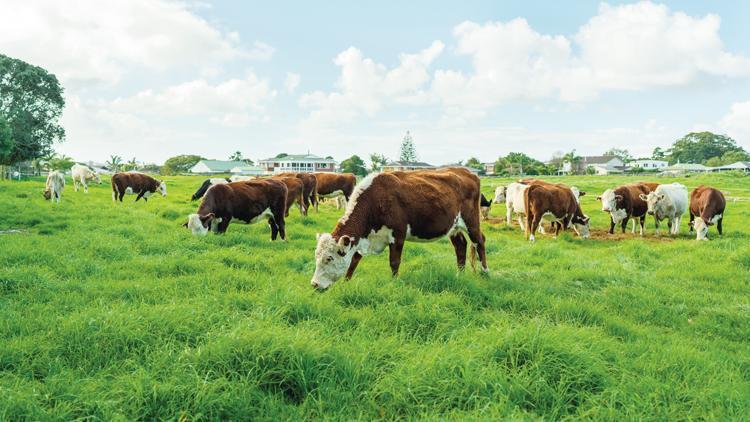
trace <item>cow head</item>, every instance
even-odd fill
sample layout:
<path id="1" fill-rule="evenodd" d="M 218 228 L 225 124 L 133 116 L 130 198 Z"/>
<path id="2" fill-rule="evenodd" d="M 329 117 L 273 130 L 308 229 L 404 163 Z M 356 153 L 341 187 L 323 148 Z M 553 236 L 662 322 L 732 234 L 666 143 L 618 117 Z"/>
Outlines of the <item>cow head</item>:
<path id="1" fill-rule="evenodd" d="M 167 190 L 166 183 L 163 181 L 159 181 L 158 191 L 160 192 L 163 197 L 166 197 L 167 195 Z"/>
<path id="2" fill-rule="evenodd" d="M 317 241 L 317 245 L 315 253 L 316 269 L 311 281 L 311 285 L 316 288 L 322 290 L 326 289 L 345 274 L 357 249 L 355 239 L 346 235 L 340 237 L 337 242 L 332 235 L 327 233 L 318 234 Z"/>
<path id="3" fill-rule="evenodd" d="M 654 215 L 660 207 L 660 206 L 664 201 L 666 197 L 664 194 L 659 194 L 654 191 L 647 194 L 648 195 L 642 194 L 639 195 L 640 199 L 647 203 L 648 211 L 648 215 Z"/>
<path id="4" fill-rule="evenodd" d="M 43 197 L 46 199 L 44 200 L 49 200 L 51 197 L 51 190 L 48 188 L 43 191 Z"/>
<path id="5" fill-rule="evenodd" d="M 191 230 L 192 234 L 197 235 L 205 236 L 208 232 L 214 222 L 221 219 L 216 219 L 214 212 L 206 215 L 192 214 L 188 215 L 188 221 L 182 225 Z"/>
<path id="6" fill-rule="evenodd" d="M 501 186 L 496 188 L 495 193 L 495 197 L 493 200 L 494 203 L 500 203 L 505 202 L 506 198 L 507 190 L 507 186 Z"/>
<path id="7" fill-rule="evenodd" d="M 708 225 L 711 223 L 704 221 L 701 217 L 697 217 L 694 221 L 694 228 L 697 234 L 696 236 L 696 240 L 708 240 L 707 233 L 708 235 Z"/>
<path id="8" fill-rule="evenodd" d="M 96 182 L 97 184 L 101 184 L 102 182 L 99 174 L 95 172 L 91 172 L 93 173 L 93 178 Z"/>
<path id="9" fill-rule="evenodd" d="M 585 191 L 581 191 L 575 186 L 571 186 L 570 189 L 574 196 L 575 196 L 577 203 L 580 203 L 580 197 L 584 196 L 586 193 Z"/>
<path id="10" fill-rule="evenodd" d="M 590 236 L 590 218 L 585 215 L 575 215 L 571 221 L 573 225 L 574 230 L 584 239 L 588 239 Z"/>
<path id="11" fill-rule="evenodd" d="M 608 189 L 601 195 L 596 198 L 601 201 L 602 205 L 602 211 L 607 212 L 615 212 L 618 208 L 618 204 L 620 204 L 624 196 L 616 194 L 614 190 Z"/>

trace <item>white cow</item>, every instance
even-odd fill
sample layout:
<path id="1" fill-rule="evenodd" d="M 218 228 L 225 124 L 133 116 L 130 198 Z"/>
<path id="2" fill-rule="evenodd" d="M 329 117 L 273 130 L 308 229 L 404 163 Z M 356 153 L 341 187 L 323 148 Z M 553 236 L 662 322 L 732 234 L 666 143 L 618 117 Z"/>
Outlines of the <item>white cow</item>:
<path id="1" fill-rule="evenodd" d="M 57 171 L 50 171 L 47 178 L 46 183 L 46 188 L 44 194 L 45 199 L 51 199 L 53 204 L 55 201 L 59 204 L 61 200 L 61 196 L 65 185 L 65 180 L 64 176 L 61 172 Z"/>
<path id="2" fill-rule="evenodd" d="M 73 181 L 74 185 L 74 189 L 77 193 L 78 189 L 79 183 L 83 186 L 84 192 L 87 193 L 87 182 L 90 180 L 95 180 L 99 184 L 101 184 L 101 180 L 98 174 L 85 165 L 78 164 L 74 164 L 71 168 L 71 174 Z"/>
<path id="3" fill-rule="evenodd" d="M 648 210 L 648 214 L 653 215 L 655 219 L 656 234 L 659 235 L 659 229 L 660 221 L 667 219 L 671 235 L 678 235 L 682 216 L 686 212 L 688 205 L 688 192 L 686 187 L 679 183 L 659 185 L 656 189 L 647 195 L 643 194 L 638 195 L 641 199 L 647 202 Z"/>
<path id="4" fill-rule="evenodd" d="M 248 176 L 234 175 L 230 177 L 230 181 L 233 182 L 242 181 L 246 181 L 254 179 L 254 177 L 252 176 Z M 215 179 L 211 179 L 212 181 Z"/>

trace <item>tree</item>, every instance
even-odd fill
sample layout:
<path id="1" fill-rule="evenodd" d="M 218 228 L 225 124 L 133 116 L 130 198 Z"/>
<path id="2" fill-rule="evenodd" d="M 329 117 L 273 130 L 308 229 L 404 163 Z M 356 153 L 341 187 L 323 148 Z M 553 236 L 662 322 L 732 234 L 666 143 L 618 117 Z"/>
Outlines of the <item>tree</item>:
<path id="1" fill-rule="evenodd" d="M 402 141 L 400 149 L 400 161 L 405 162 L 414 162 L 418 161 L 417 153 L 411 136 L 408 130 Z"/>
<path id="2" fill-rule="evenodd" d="M 70 169 L 75 163 L 72 158 L 62 154 L 55 156 L 47 162 L 47 166 L 49 170 L 60 170 L 64 171 Z"/>
<path id="3" fill-rule="evenodd" d="M 134 170 L 138 170 L 139 166 L 135 157 L 134 157 L 122 166 L 124 170 L 129 171 Z"/>
<path id="4" fill-rule="evenodd" d="M 466 162 L 464 165 L 467 167 L 476 169 L 481 171 L 485 170 L 483 164 L 475 157 L 470 157 Z"/>
<path id="5" fill-rule="evenodd" d="M 632 160 L 633 158 L 627 149 L 613 148 L 605 152 L 603 155 L 606 156 L 613 156 L 618 158 L 624 162 L 622 163 L 626 163 Z"/>
<path id="6" fill-rule="evenodd" d="M 280 153 L 275 156 L 276 159 L 287 157 L 290 154 L 284 153 Z"/>
<path id="7" fill-rule="evenodd" d="M 712 158 L 717 157 L 722 157 L 726 153 L 735 151 L 747 154 L 746 151 L 736 144 L 735 140 L 725 135 L 718 135 L 707 131 L 705 132 L 691 132 L 675 142 L 670 150 L 670 163 L 680 162 L 685 163 L 703 163 Z"/>
<path id="8" fill-rule="evenodd" d="M 367 175 L 367 170 L 365 166 L 365 162 L 357 155 L 354 155 L 341 162 L 340 166 L 342 171 L 348 173 L 352 173 L 356 175 L 363 176 Z"/>
<path id="9" fill-rule="evenodd" d="M 374 153 L 370 154 L 370 158 L 371 164 L 370 170 L 373 172 L 381 171 L 383 167 L 387 164 L 388 159 L 382 154 Z"/>
<path id="10" fill-rule="evenodd" d="M 576 154 L 576 150 L 574 149 L 563 156 L 563 162 L 570 163 L 571 174 L 578 174 L 581 170 L 579 169 L 582 158 Z"/>
<path id="11" fill-rule="evenodd" d="M 110 160 L 106 162 L 107 165 L 111 172 L 118 172 L 121 164 L 122 164 L 122 159 L 120 156 L 116 155 L 110 155 Z"/>
<path id="12" fill-rule="evenodd" d="M 666 156 L 666 152 L 661 148 L 657 147 L 653 150 L 651 158 L 654 160 L 665 160 Z"/>
<path id="13" fill-rule="evenodd" d="M 229 160 L 232 161 L 243 161 L 243 154 L 239 151 L 235 151 L 234 153 L 229 156 Z"/>
<path id="14" fill-rule="evenodd" d="M 161 169 L 161 174 L 168 175 L 183 173 L 187 172 L 201 160 L 206 159 L 197 155 L 179 155 L 168 159 L 167 159 Z"/>
<path id="15" fill-rule="evenodd" d="M 56 77 L 40 67 L 0 54 L 0 117 L 10 128 L 12 142 L 4 141 L 0 147 L 0 164 L 10 164 L 25 160 L 31 160 L 40 156 L 51 148 L 54 143 L 63 141 L 65 137 L 64 128 L 58 123 L 64 108 L 63 90 Z"/>

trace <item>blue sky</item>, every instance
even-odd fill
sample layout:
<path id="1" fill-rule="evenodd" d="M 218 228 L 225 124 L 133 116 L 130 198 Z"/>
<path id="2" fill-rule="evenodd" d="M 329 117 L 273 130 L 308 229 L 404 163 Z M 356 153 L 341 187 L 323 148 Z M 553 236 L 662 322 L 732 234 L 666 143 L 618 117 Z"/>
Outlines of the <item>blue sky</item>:
<path id="1" fill-rule="evenodd" d="M 575 148 L 579 154 L 599 154 L 611 147 L 623 147 L 641 157 L 657 146 L 664 147 L 691 130 L 711 130 L 729 134 L 750 150 L 750 50 L 749 3 L 745 2 L 657 2 L 537 1 L 515 2 L 468 1 L 437 5 L 433 2 L 288 2 L 279 4 L 246 1 L 180 2 L 135 0 L 128 2 L 28 2 L 9 0 L 0 16 L 0 52 L 43 66 L 58 75 L 66 88 L 67 108 L 63 119 L 68 139 L 57 149 L 79 160 L 103 160 L 112 154 L 154 163 L 184 152 L 221 160 L 237 149 L 252 159 L 283 153 L 311 152 L 343 159 L 355 153 L 365 158 L 374 151 L 395 159 L 404 131 L 411 130 L 421 159 L 438 165 L 475 156 L 486 162 L 512 151 L 522 151 L 541 159 Z"/>

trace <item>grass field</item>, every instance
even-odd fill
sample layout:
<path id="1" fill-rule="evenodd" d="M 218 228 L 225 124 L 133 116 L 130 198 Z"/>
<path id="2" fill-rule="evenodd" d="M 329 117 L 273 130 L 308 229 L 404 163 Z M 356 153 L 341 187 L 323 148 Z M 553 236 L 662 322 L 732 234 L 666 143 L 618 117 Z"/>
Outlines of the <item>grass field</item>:
<path id="1" fill-rule="evenodd" d="M 687 215 L 679 238 L 654 238 L 653 222 L 649 217 L 646 237 L 605 235 L 609 223 L 595 196 L 629 178 L 585 177 L 559 179 L 588 191 L 581 204 L 592 218 L 593 238 L 585 241 L 568 232 L 556 240 L 543 235 L 530 245 L 517 227 L 508 228 L 496 218 L 485 224 L 490 276 L 456 272 L 452 245 L 446 240 L 429 244 L 406 243 L 400 277 L 390 278 L 387 254 L 363 259 L 354 278 L 319 294 L 310 287 L 316 232 L 330 231 L 341 213 L 328 204 L 305 220 L 293 209 L 287 223 L 288 242 L 270 242 L 267 225 L 232 225 L 225 236 L 192 237 L 181 225 L 198 204 L 188 200 L 201 178 L 168 177 L 168 197 L 112 204 L 108 183 L 92 187 L 87 195 L 67 187 L 59 208 L 42 200 L 43 181 L 0 182 L 0 231 L 18 228 L 22 232 L 0 234 L 0 419 L 214 419 L 285 418 L 388 419 L 418 417 L 555 419 L 577 417 L 614 420 L 745 419 L 750 412 L 750 177 L 707 175 L 657 181 L 710 184 L 746 201 L 728 202 L 722 239 L 711 228 L 709 242 L 697 242 L 687 235 Z M 482 190 L 489 194 L 502 179 L 485 179 Z M 494 218 L 505 214 L 504 205 L 493 209 Z"/>

